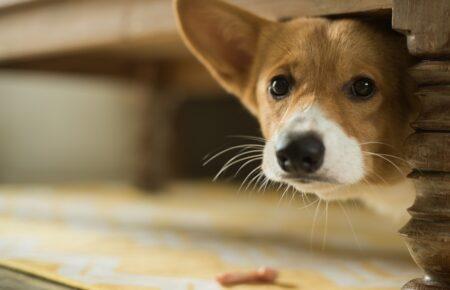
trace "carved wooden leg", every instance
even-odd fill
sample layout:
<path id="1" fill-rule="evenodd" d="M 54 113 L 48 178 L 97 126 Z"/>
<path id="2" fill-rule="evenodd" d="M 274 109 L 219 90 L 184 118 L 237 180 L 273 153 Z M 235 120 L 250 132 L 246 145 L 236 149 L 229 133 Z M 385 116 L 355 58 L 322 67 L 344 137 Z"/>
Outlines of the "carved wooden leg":
<path id="1" fill-rule="evenodd" d="M 419 84 L 419 89 L 416 93 L 422 104 L 422 111 L 419 119 L 412 124 L 417 131 L 407 139 L 408 156 L 415 169 L 411 176 L 415 180 L 417 191 L 417 197 L 415 203 L 409 210 L 412 217 L 409 222 L 401 231 L 405 238 L 412 257 L 425 273 L 425 277 L 411 281 L 404 286 L 403 290 L 439 290 L 450 289 L 450 0 L 394 0 L 393 19 L 393 27 L 406 34 L 408 38 L 408 47 L 411 53 L 424 59 L 434 59 L 430 61 L 423 61 L 412 71 Z"/>

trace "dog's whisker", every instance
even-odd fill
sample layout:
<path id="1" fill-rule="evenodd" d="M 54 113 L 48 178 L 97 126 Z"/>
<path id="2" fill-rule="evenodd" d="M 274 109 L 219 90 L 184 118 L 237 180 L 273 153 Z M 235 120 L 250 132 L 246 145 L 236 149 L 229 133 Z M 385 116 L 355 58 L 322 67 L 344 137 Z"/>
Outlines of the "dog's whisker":
<path id="1" fill-rule="evenodd" d="M 258 170 L 257 174 L 252 176 L 248 181 L 246 186 L 244 190 L 244 191 L 248 191 L 248 190 L 255 180 L 260 177 L 262 173 L 261 168 L 257 168 Z"/>
<path id="2" fill-rule="evenodd" d="M 261 148 L 261 152 L 262 152 L 262 148 L 264 148 L 264 145 L 256 144 L 240 144 L 242 145 L 238 145 L 227 148 L 217 153 L 210 157 L 208 155 L 203 159 L 206 159 L 202 166 L 204 166 L 208 164 L 212 161 L 216 159 L 218 157 L 226 153 L 236 149 L 250 149 Z"/>
<path id="3" fill-rule="evenodd" d="M 311 231 L 310 236 L 310 247 L 312 248 L 314 236 L 315 228 L 318 215 L 320 207 L 322 200 L 323 199 L 319 199 L 319 201 L 316 208 L 314 215 Z"/>
<path id="4" fill-rule="evenodd" d="M 262 190 L 263 195 L 264 194 L 269 186 L 271 182 L 269 178 L 265 177 L 264 186 Z"/>
<path id="5" fill-rule="evenodd" d="M 258 184 L 259 185 L 260 185 L 262 181 L 263 179 L 264 181 L 265 176 L 263 172 L 261 171 L 258 178 L 256 180 L 252 188 L 252 191 L 257 191 Z M 259 193 L 259 190 L 258 191 Z"/>
<path id="6" fill-rule="evenodd" d="M 244 191 L 248 191 L 248 190 L 253 183 L 256 182 L 257 182 L 257 181 L 262 175 L 263 174 L 261 170 L 257 175 L 252 178 L 247 185 Z"/>
<path id="7" fill-rule="evenodd" d="M 390 147 L 394 149 L 396 149 L 396 147 L 388 143 L 375 141 L 371 141 L 373 142 L 367 142 L 359 143 L 359 145 L 368 145 L 375 144 L 384 145 Z"/>
<path id="8" fill-rule="evenodd" d="M 380 175 L 374 171 L 373 170 L 365 169 L 369 174 L 369 176 L 372 175 L 378 178 L 388 186 L 389 186 L 389 183 Z M 367 185 L 368 185 L 372 184 L 364 177 L 362 178 L 366 181 Z"/>
<path id="9" fill-rule="evenodd" d="M 307 204 L 299 208 L 298 209 L 298 210 L 302 210 L 306 209 L 310 207 L 318 202 L 319 202 L 319 198 L 315 199 L 314 201 L 310 202 Z"/>
<path id="10" fill-rule="evenodd" d="M 238 169 L 234 175 L 234 177 L 238 176 L 238 175 L 241 171 L 243 169 L 248 165 L 253 162 L 260 161 L 262 160 L 262 155 L 260 155 L 256 156 L 260 158 L 254 160 L 252 159 L 248 161 L 247 161 L 241 165 L 239 169 Z"/>
<path id="11" fill-rule="evenodd" d="M 347 222 L 348 223 L 352 233 L 354 239 L 357 245 L 359 250 L 361 251 L 361 245 L 355 230 L 350 218 L 343 204 L 338 199 L 338 204 L 343 212 L 346 218 Z"/>
<path id="12" fill-rule="evenodd" d="M 380 155 L 393 158 L 404 162 L 405 163 L 409 166 L 412 167 L 414 167 L 412 163 L 407 160 L 406 159 L 399 156 L 388 154 L 383 153 L 379 153 Z"/>
<path id="13" fill-rule="evenodd" d="M 265 143 L 266 141 L 266 139 L 261 137 L 245 135 L 232 135 L 227 137 L 234 138 L 238 138 L 250 140 L 257 141 Z"/>
<path id="14" fill-rule="evenodd" d="M 278 207 L 280 207 L 286 193 L 289 189 L 290 187 L 290 185 L 286 184 L 285 183 L 286 188 L 285 189 L 281 195 L 281 196 L 278 202 Z"/>
<path id="15" fill-rule="evenodd" d="M 284 185 L 284 184 L 280 182 L 278 188 L 277 187 L 276 192 L 279 192 Z"/>
<path id="16" fill-rule="evenodd" d="M 379 153 L 379 155 L 392 158 L 396 159 L 403 162 L 411 168 L 412 168 L 422 174 L 424 172 L 421 169 L 417 168 L 410 162 L 404 158 L 401 157 L 396 155 L 387 154 L 383 153 Z M 434 184 L 432 182 L 431 186 L 434 188 Z"/>
<path id="17" fill-rule="evenodd" d="M 267 186 L 270 180 L 263 174 L 264 178 L 264 180 L 262 182 L 260 188 L 259 186 L 258 192 L 260 192 L 265 193 L 265 192 L 267 188 Z"/>
<path id="18" fill-rule="evenodd" d="M 307 202 L 310 202 L 309 198 L 309 194 L 307 193 L 303 193 L 304 196 Z"/>
<path id="19" fill-rule="evenodd" d="M 261 191 L 266 178 L 264 175 L 265 174 L 261 174 L 257 181 L 256 182 L 254 186 L 254 190 L 257 186 L 258 187 L 257 192 L 260 193 Z"/>
<path id="20" fill-rule="evenodd" d="M 243 156 L 254 153 L 261 153 L 253 156 L 262 156 L 262 154 L 260 150 L 249 150 L 251 151 L 246 151 L 238 154 L 230 158 L 223 166 L 227 166 L 232 162 L 237 159 Z"/>
<path id="21" fill-rule="evenodd" d="M 238 192 L 241 192 L 242 188 L 246 185 L 245 184 L 253 174 L 259 170 L 261 170 L 261 166 L 259 166 L 253 169 L 253 170 L 249 172 L 241 184 L 238 190 Z"/>
<path id="22" fill-rule="evenodd" d="M 263 188 L 263 193 L 266 192 L 267 189 L 270 185 L 271 187 L 273 183 L 272 180 L 271 181 L 268 177 L 266 183 L 264 190 Z"/>
<path id="23" fill-rule="evenodd" d="M 300 195 L 302 199 L 302 203 L 305 204 L 306 203 L 304 193 L 299 191 L 298 192 Z"/>
<path id="24" fill-rule="evenodd" d="M 376 153 L 363 151 L 363 153 L 373 156 L 379 157 L 380 158 L 384 160 L 390 164 L 395 168 L 396 168 L 399 173 L 403 176 L 406 174 L 399 168 L 399 166 L 392 161 L 386 157 L 382 155 Z"/>
<path id="25" fill-rule="evenodd" d="M 215 176 L 212 181 L 216 181 L 227 169 L 236 164 L 243 161 L 249 160 L 249 159 L 253 161 L 259 161 L 261 157 L 258 155 L 251 155 L 253 156 L 248 156 L 235 160 L 234 161 L 223 166 Z"/>
<path id="26" fill-rule="evenodd" d="M 325 225 L 323 238 L 322 243 L 322 250 L 325 249 L 327 236 L 328 222 L 328 211 L 329 201 L 325 201 Z"/>
<path id="27" fill-rule="evenodd" d="M 294 192 L 291 188 L 291 199 L 290 197 L 288 205 L 291 206 L 293 201 L 295 197 L 295 190 Z"/>

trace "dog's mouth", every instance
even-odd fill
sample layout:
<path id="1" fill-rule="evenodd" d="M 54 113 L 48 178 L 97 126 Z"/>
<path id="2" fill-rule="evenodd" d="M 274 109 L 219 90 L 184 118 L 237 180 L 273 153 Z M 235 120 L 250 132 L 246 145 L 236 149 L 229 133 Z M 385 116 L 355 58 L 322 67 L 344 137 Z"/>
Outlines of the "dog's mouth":
<path id="1" fill-rule="evenodd" d="M 284 174 L 279 177 L 284 181 L 287 182 L 291 182 L 305 184 L 321 183 L 332 184 L 336 184 L 338 183 L 335 179 L 327 177 L 322 176 L 308 175 L 298 175 Z"/>

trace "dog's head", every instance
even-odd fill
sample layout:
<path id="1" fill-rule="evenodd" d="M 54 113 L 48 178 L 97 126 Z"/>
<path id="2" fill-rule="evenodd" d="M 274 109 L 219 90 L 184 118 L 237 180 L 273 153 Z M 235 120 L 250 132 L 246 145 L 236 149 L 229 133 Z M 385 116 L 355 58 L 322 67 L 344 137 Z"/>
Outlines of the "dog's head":
<path id="1" fill-rule="evenodd" d="M 333 195 L 334 189 L 364 182 L 373 183 L 393 182 L 403 176 L 397 171 L 406 171 L 406 165 L 398 156 L 402 143 L 409 131 L 408 122 L 412 119 L 413 103 L 409 97 L 412 87 L 406 73 L 410 60 L 401 38 L 393 33 L 384 32 L 354 20 L 330 20 L 315 18 L 298 19 L 282 23 L 268 21 L 224 2 L 213 0 L 176 0 L 175 5 L 178 22 L 184 40 L 192 51 L 226 90 L 239 97 L 241 101 L 259 120 L 263 134 L 267 141 L 264 149 L 263 170 L 270 179 L 290 184 L 302 191 L 314 192 L 325 198 L 340 198 Z"/>

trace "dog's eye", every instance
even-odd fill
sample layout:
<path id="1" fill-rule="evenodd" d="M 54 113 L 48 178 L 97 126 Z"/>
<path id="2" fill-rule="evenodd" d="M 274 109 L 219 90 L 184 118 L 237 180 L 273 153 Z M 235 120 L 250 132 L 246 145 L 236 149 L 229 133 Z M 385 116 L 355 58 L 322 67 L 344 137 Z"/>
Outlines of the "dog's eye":
<path id="1" fill-rule="evenodd" d="M 365 77 L 361 77 L 353 81 L 350 88 L 350 94 L 352 98 L 359 99 L 364 99 L 362 100 L 368 99 L 374 95 L 376 89 L 375 86 L 374 81 L 369 78 Z"/>
<path id="2" fill-rule="evenodd" d="M 286 76 L 280 75 L 275 77 L 271 80 L 269 88 L 269 92 L 274 99 L 276 100 L 280 100 L 288 96 L 291 90 L 291 84 L 290 80 Z"/>

